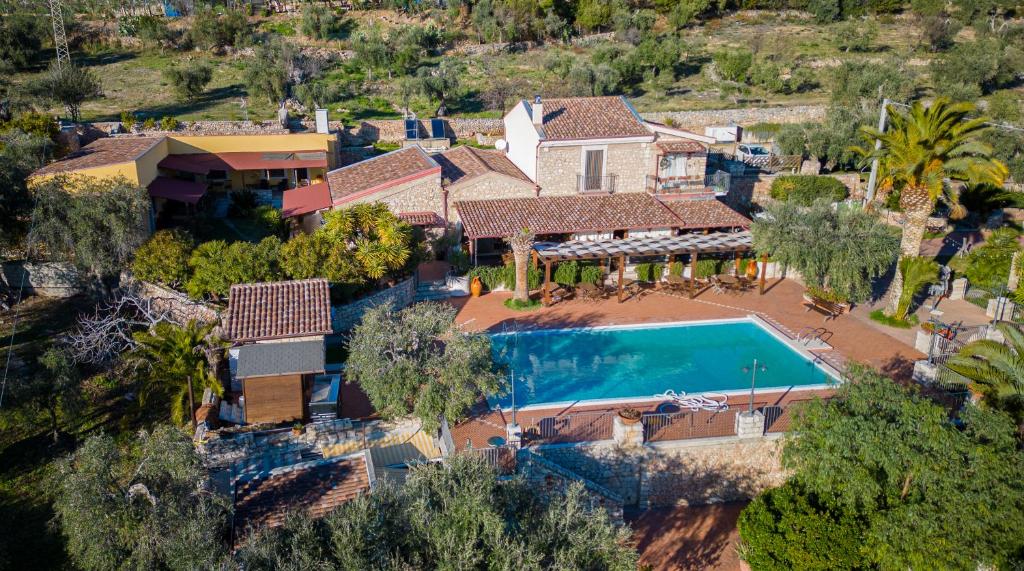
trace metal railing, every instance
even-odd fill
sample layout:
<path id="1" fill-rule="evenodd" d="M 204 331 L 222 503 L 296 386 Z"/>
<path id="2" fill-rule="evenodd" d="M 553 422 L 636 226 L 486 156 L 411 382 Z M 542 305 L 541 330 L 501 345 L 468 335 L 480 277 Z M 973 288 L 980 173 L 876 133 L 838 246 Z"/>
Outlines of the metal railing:
<path id="1" fill-rule="evenodd" d="M 613 411 L 600 411 L 598 412 L 585 412 L 530 419 L 525 428 L 525 438 L 532 444 L 583 442 L 612 439 L 613 420 L 617 413 Z"/>
<path id="2" fill-rule="evenodd" d="M 672 413 L 657 413 L 644 415 L 642 420 L 644 427 L 644 442 L 666 441 L 729 436 L 735 435 L 735 416 L 740 410 L 733 408 L 722 412 L 700 411 L 695 412 L 687 411 Z"/>
<path id="3" fill-rule="evenodd" d="M 507 475 L 515 473 L 517 461 L 517 453 L 518 447 L 510 444 L 501 446 L 484 448 L 467 448 L 462 453 L 475 456 L 483 459 L 485 463 L 494 468 L 502 475 Z"/>
<path id="4" fill-rule="evenodd" d="M 693 177 L 664 177 L 652 175 L 646 175 L 646 190 L 653 194 L 676 194 L 695 193 L 711 191 L 717 194 L 725 194 L 729 191 L 730 183 L 730 174 L 721 170 L 709 175 Z"/>
<path id="5" fill-rule="evenodd" d="M 610 193 L 615 192 L 617 175 L 594 176 L 582 175 L 577 175 L 577 187 L 579 192 L 584 193 Z"/>

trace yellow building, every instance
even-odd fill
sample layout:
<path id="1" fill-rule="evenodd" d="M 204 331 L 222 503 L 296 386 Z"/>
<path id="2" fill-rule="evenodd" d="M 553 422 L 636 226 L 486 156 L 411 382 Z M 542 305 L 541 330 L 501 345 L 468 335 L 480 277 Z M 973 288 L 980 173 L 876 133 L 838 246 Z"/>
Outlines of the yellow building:
<path id="1" fill-rule="evenodd" d="M 289 190 L 323 182 L 327 171 L 337 166 L 337 135 L 326 133 L 292 133 L 286 134 L 120 136 L 99 139 L 71 154 L 34 172 L 31 178 L 36 181 L 58 175 L 70 174 L 101 178 L 121 177 L 148 189 L 154 204 L 154 215 L 172 216 L 193 213 L 201 201 L 211 203 L 227 196 L 228 191 L 247 190 L 260 191 L 277 205 Z"/>

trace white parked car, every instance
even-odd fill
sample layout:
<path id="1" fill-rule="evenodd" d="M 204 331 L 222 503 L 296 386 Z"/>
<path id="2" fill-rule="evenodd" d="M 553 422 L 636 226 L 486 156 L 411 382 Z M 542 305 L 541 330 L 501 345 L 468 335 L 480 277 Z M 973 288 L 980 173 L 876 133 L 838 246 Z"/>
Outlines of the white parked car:
<path id="1" fill-rule="evenodd" d="M 743 144 L 737 145 L 736 159 L 741 161 L 750 158 L 754 158 L 760 156 L 769 156 L 771 153 L 764 147 L 759 145 Z"/>

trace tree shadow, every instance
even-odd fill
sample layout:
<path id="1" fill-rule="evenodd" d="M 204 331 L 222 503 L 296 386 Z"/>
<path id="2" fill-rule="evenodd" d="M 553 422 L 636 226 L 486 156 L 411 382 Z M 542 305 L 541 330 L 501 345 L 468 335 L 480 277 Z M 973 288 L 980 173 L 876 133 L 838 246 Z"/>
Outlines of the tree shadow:
<path id="1" fill-rule="evenodd" d="M 248 95 L 243 84 L 235 84 L 215 88 L 205 92 L 195 100 L 188 102 L 176 101 L 150 107 L 142 107 L 137 110 L 137 116 L 143 119 L 148 118 L 157 119 L 168 116 L 176 116 L 203 111 L 228 99 L 242 97 Z M 96 117 L 96 121 L 116 121 L 120 119 L 120 114 L 110 113 Z"/>
<path id="2" fill-rule="evenodd" d="M 627 512 L 627 519 L 634 531 L 634 535 L 641 558 L 641 564 L 658 569 L 688 569 L 701 570 L 713 568 L 724 563 L 727 558 L 735 557 L 731 548 L 735 542 L 735 532 L 739 514 L 748 503 L 744 501 L 699 506 L 682 506 L 652 509 L 644 512 Z"/>

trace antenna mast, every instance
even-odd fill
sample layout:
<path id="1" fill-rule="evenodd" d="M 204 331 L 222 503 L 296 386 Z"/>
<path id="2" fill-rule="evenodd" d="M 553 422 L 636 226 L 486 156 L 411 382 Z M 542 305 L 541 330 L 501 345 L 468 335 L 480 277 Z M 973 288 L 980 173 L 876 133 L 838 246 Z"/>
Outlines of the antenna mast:
<path id="1" fill-rule="evenodd" d="M 70 62 L 70 57 L 63 20 L 63 9 L 62 0 L 47 0 L 52 22 L 53 30 L 53 34 L 57 57 L 57 67 L 62 69 L 64 65 Z"/>

